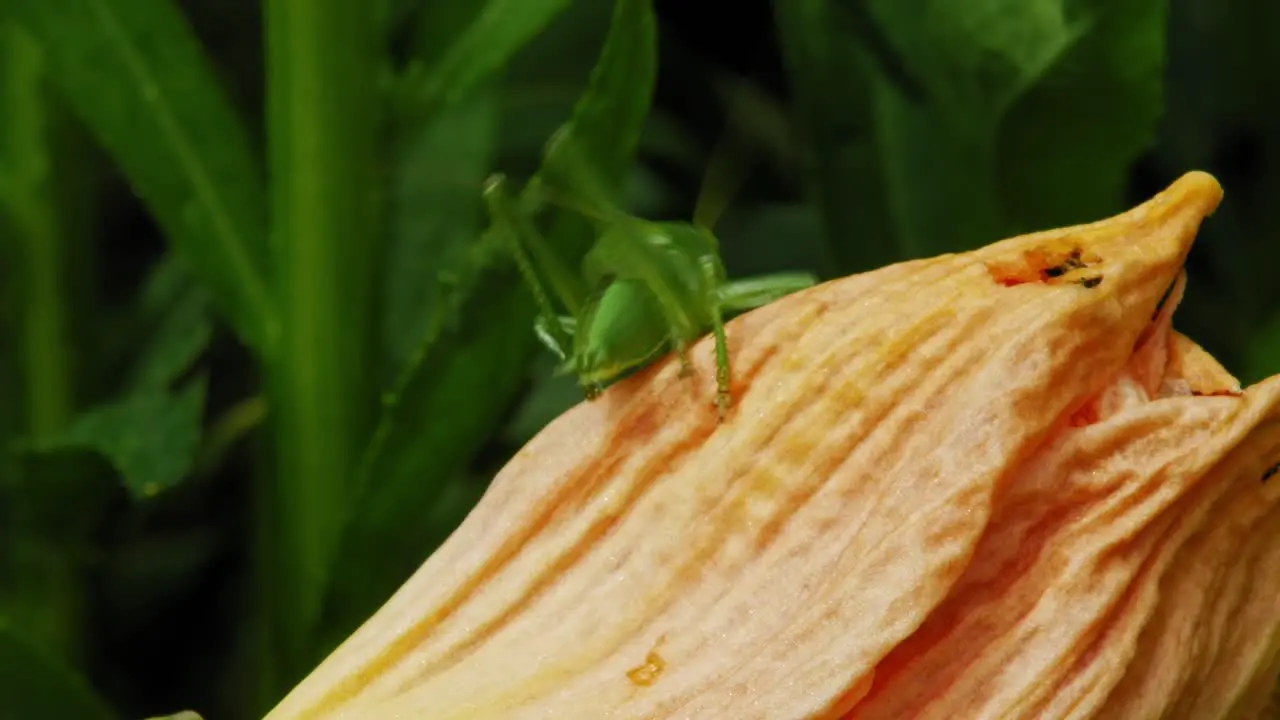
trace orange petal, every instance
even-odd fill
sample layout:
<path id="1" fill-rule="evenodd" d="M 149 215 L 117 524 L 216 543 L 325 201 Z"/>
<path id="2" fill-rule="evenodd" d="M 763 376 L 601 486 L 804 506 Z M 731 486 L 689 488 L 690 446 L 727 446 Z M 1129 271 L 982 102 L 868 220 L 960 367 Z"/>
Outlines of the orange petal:
<path id="1" fill-rule="evenodd" d="M 1165 387 L 1170 377 L 1193 389 L 1232 384 L 1229 376 L 1153 315 L 1179 271 L 1200 222 L 1222 195 L 1211 176 L 1192 172 L 1148 203 L 1107 221 L 1010 239 L 973 252 L 906 263 L 825 284 L 739 318 L 729 326 L 736 406 L 725 425 L 715 423 L 712 347 L 706 339 L 693 349 L 696 379 L 681 378 L 675 361 L 666 361 L 561 416 L 513 458 L 463 525 L 390 601 L 286 698 L 268 718 L 371 717 L 682 717 L 793 718 L 867 714 L 908 706 L 944 717 L 974 717 L 968 710 L 1048 707 L 1060 697 L 1099 704 L 1123 681 L 1123 642 L 1136 654 L 1141 629 L 1161 612 L 1153 582 L 1205 524 L 1192 521 L 1229 493 L 1227 457 L 1275 407 L 1274 384 L 1236 397 L 1198 397 Z M 1004 611 L 1030 613 L 1032 624 L 1017 624 Z M 972 691 L 953 699 L 950 682 Z M 1011 266 L 1028 279 L 1008 283 Z"/>
<path id="2" fill-rule="evenodd" d="M 872 692 L 849 718 L 1062 717 L 1150 717 L 1176 705 L 1177 691 L 1191 692 L 1193 712 L 1175 712 L 1170 717 L 1219 717 L 1255 675 L 1250 669 L 1273 664 L 1280 574 L 1248 585 L 1245 579 L 1280 562 L 1280 543 L 1275 535 L 1275 488 L 1260 481 L 1270 463 L 1280 462 L 1280 377 L 1251 389 L 1241 397 L 1173 397 L 1134 402 L 1089 427 L 1066 429 L 1014 472 L 998 496 L 990 525 L 963 577 L 922 628 L 881 663 Z M 1254 612 L 1233 619 L 1235 638 L 1195 638 L 1207 657 L 1190 657 L 1187 635 L 1215 631 L 1201 616 L 1246 606 Z M 1198 675 L 1216 675 L 1222 687 L 1209 688 Z M 1215 585 L 1227 576 L 1237 579 L 1233 586 Z"/>
<path id="3" fill-rule="evenodd" d="M 1259 481 L 1280 458 L 1280 420 L 1274 412 L 1203 479 L 1197 496 L 1188 497 L 1181 525 L 1186 535 L 1166 540 L 1160 552 L 1170 558 L 1168 570 L 1147 592 L 1157 597 L 1124 675 L 1101 708 L 1098 717 L 1142 717 L 1157 714 L 1179 718 L 1259 717 L 1276 687 L 1280 653 L 1280 547 L 1275 530 L 1280 526 L 1280 483 Z M 1270 394 L 1273 408 L 1279 389 L 1275 379 L 1249 391 L 1240 406 L 1258 405 L 1263 394 Z"/>

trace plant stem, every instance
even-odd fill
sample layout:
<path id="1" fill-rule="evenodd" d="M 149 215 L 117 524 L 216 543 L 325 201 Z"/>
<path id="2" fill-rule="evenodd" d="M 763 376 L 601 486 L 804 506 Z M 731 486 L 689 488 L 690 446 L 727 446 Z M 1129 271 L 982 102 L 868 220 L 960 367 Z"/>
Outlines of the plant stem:
<path id="1" fill-rule="evenodd" d="M 24 233 L 24 296 L 20 302 L 23 317 L 20 344 L 23 354 L 23 374 L 26 393 L 26 430 L 32 437 L 43 437 L 58 432 L 65 424 L 71 412 L 73 403 L 71 357 L 69 350 L 69 326 L 64 302 L 62 237 L 51 205 L 40 202 L 37 206 L 29 208 L 31 216 Z"/>
<path id="2" fill-rule="evenodd" d="M 16 28 L 6 28 L 2 66 L 3 107 L 7 107 L 0 159 L 0 201 L 11 229 L 16 268 L 14 279 L 20 291 L 17 346 L 21 354 L 18 369 L 24 394 L 22 430 L 30 436 L 43 437 L 61 430 L 73 410 L 72 360 L 67 283 L 66 240 L 59 219 L 53 169 L 56 164 L 51 107 L 43 77 L 41 51 L 34 41 Z"/>
<path id="3" fill-rule="evenodd" d="M 287 683 L 309 667 L 318 605 L 350 493 L 352 477 L 377 404 L 370 354 L 378 324 L 373 320 L 372 279 L 379 251 L 375 165 L 378 155 L 376 4 L 346 0 L 267 0 L 266 7 L 270 180 L 274 287 L 281 317 L 281 342 L 267 362 L 267 387 L 275 454 L 274 474 L 263 486 L 263 540 L 271 555 L 265 599 L 271 608 L 281 680 Z"/>

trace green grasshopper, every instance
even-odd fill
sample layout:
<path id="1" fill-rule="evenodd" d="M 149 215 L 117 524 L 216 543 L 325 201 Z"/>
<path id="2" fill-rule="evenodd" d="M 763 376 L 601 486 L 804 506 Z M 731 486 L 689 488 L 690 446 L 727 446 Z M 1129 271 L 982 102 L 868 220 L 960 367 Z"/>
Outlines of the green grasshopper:
<path id="1" fill-rule="evenodd" d="M 604 206 L 582 212 L 595 220 L 597 239 L 583 261 L 581 275 L 572 273 L 541 236 L 527 212 L 507 190 L 504 176 L 496 174 L 487 181 L 484 192 L 495 230 L 503 236 L 541 311 L 534 327 L 537 338 L 561 360 L 558 372 L 575 374 L 588 399 L 593 399 L 609 384 L 651 363 L 673 347 L 678 355 L 684 376 L 691 374 L 686 348 L 710 329 L 715 338 L 717 395 L 716 404 L 722 421 L 730 405 L 730 362 L 724 327 L 724 314 L 756 308 L 817 283 L 816 277 L 805 273 L 781 273 L 729 282 L 713 233 L 692 223 L 647 221 Z M 558 314 L 540 278 L 535 262 L 569 315 Z"/>

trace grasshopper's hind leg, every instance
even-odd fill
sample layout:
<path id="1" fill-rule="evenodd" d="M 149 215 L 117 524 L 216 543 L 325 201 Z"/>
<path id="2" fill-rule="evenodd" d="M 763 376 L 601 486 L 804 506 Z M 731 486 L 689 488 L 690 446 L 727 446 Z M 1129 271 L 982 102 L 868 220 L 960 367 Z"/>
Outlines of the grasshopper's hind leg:
<path id="1" fill-rule="evenodd" d="M 812 274 L 799 272 L 785 272 L 728 282 L 719 287 L 717 293 L 722 310 L 737 311 L 754 309 L 771 303 L 785 296 L 813 286 L 818 283 L 818 278 Z"/>
<path id="2" fill-rule="evenodd" d="M 715 402 L 718 412 L 719 420 L 723 421 L 731 404 L 731 369 L 719 290 L 719 286 L 723 279 L 718 260 L 713 256 L 707 256 L 700 259 L 700 267 L 704 280 L 704 285 L 707 289 L 707 308 L 715 343 L 717 392 Z"/>

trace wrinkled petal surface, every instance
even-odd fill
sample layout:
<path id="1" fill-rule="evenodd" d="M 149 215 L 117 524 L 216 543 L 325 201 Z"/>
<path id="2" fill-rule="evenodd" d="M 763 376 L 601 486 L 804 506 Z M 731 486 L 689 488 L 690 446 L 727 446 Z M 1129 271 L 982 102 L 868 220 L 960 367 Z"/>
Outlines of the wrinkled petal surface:
<path id="1" fill-rule="evenodd" d="M 1009 239 L 973 252 L 899 264 L 795 294 L 729 323 L 735 405 L 726 423 L 716 424 L 711 341 L 694 347 L 695 378 L 681 377 L 675 360 L 666 361 L 558 418 L 514 457 L 467 520 L 387 604 L 285 699 L 269 718 L 747 718 L 1212 717 L 1226 709 L 1260 713 L 1276 677 L 1280 564 L 1276 481 L 1261 480 L 1280 458 L 1280 379 L 1243 390 L 1206 352 L 1170 328 L 1182 286 L 1181 267 L 1200 223 L 1222 197 L 1216 180 L 1193 172 L 1149 202 L 1107 221 Z"/>

